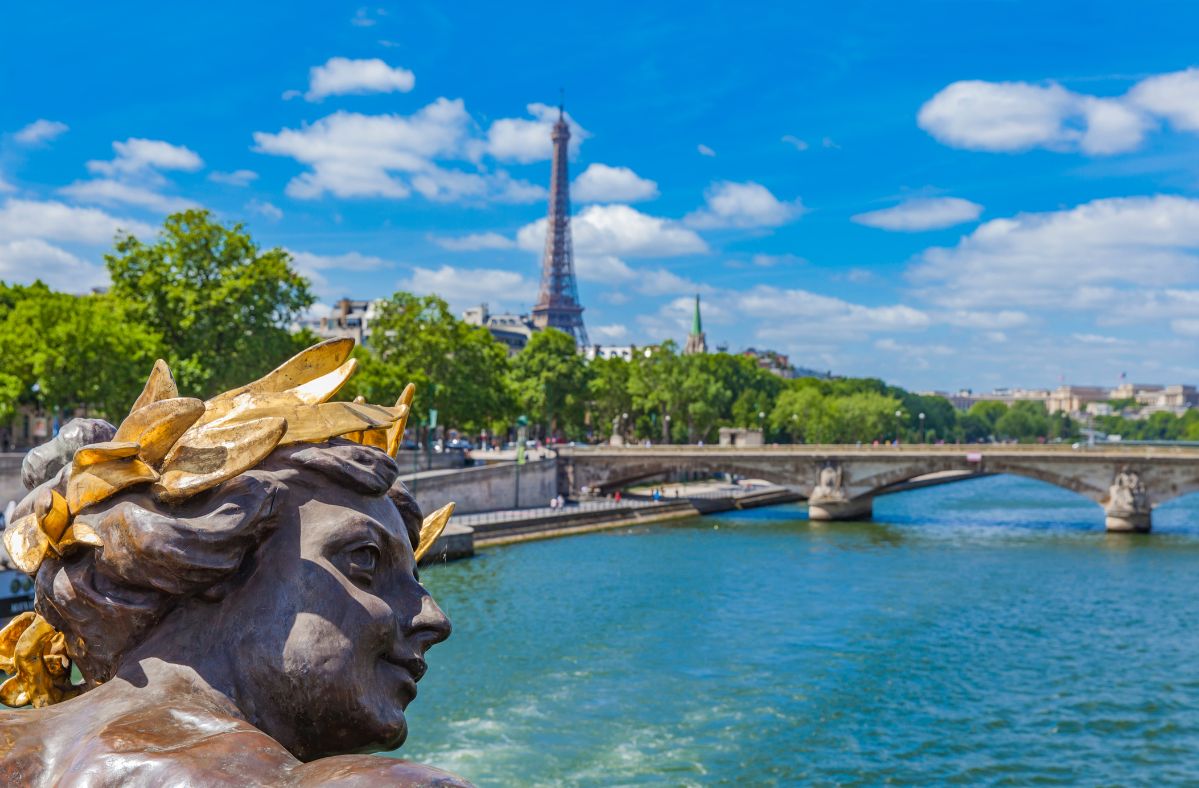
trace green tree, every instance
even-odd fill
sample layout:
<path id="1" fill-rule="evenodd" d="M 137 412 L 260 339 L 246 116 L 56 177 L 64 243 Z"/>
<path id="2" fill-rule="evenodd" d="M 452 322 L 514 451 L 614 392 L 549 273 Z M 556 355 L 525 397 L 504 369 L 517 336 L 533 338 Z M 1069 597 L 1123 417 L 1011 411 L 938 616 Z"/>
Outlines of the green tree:
<path id="1" fill-rule="evenodd" d="M 544 435 L 556 437 L 568 436 L 580 437 L 585 429 L 583 419 L 591 373 L 572 336 L 552 327 L 533 334 L 526 346 L 512 361 L 512 378 L 518 400 L 534 422 L 543 425 Z"/>
<path id="2" fill-rule="evenodd" d="M 633 406 L 629 388 L 630 363 L 621 357 L 597 358 L 588 364 L 591 371 L 589 386 L 591 420 L 599 435 L 609 435 L 622 414 L 630 412 Z"/>
<path id="3" fill-rule="evenodd" d="M 299 348 L 287 328 L 300 313 L 315 302 L 307 281 L 293 269 L 291 256 L 282 248 L 261 251 L 240 223 L 227 228 L 214 220 L 207 210 L 189 210 L 169 216 L 156 241 L 147 244 L 132 235 L 118 236 L 114 252 L 105 256 L 115 298 L 128 304 L 133 318 L 162 337 L 167 359 L 184 393 L 207 397 L 258 377 L 294 353 Z"/>
<path id="4" fill-rule="evenodd" d="M 372 324 L 371 349 L 355 349 L 361 370 L 342 391 L 347 399 L 361 393 L 368 401 L 390 404 L 410 381 L 417 386 L 412 423 L 428 422 L 430 408 L 438 411 L 439 423 L 474 432 L 509 423 L 513 413 L 513 398 L 508 378 L 509 364 L 506 347 L 495 340 L 487 329 L 467 324 L 452 315 L 445 301 L 436 296 L 418 296 L 405 292 L 398 292 L 378 305 L 378 313 Z"/>
<path id="5" fill-rule="evenodd" d="M 649 348 L 634 356 L 629 377 L 629 391 L 633 405 L 633 416 L 638 426 L 640 435 L 658 440 L 667 440 L 665 433 L 668 423 L 674 431 L 674 423 L 682 417 L 683 423 L 679 428 L 685 428 L 686 418 L 684 413 L 686 401 L 681 387 L 682 367 L 675 342 L 669 340 L 656 347 Z"/>
<path id="6" fill-rule="evenodd" d="M 0 379 L 0 420 L 11 418 L 18 401 L 28 402 L 55 415 L 68 415 L 77 408 L 118 423 L 124 417 L 144 384 L 160 348 L 160 339 L 152 330 L 127 316 L 124 304 L 107 294 L 79 296 L 53 291 L 39 282 L 27 287 L 0 285 L 0 367 L 6 371 Z"/>
<path id="7" fill-rule="evenodd" d="M 771 425 L 774 432 L 786 434 L 794 441 L 808 443 L 818 443 L 832 439 L 832 421 L 827 399 L 816 386 L 805 385 L 803 381 L 797 381 L 792 385 L 788 386 L 779 396 L 771 413 Z"/>
<path id="8" fill-rule="evenodd" d="M 868 442 L 894 434 L 895 412 L 901 405 L 901 400 L 868 390 L 832 398 L 829 404 L 831 427 L 827 442 L 840 443 Z"/>
<path id="9" fill-rule="evenodd" d="M 995 423 L 994 428 L 997 435 L 1022 441 L 1030 441 L 1048 436 L 1049 430 L 1049 419 L 1044 403 L 1034 401 L 1022 400 L 1014 403 Z"/>

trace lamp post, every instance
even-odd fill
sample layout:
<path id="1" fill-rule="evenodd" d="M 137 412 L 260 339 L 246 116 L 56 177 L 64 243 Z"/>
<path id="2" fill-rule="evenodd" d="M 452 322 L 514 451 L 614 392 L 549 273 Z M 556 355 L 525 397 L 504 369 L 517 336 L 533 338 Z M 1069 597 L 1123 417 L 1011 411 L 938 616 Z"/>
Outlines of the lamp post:
<path id="1" fill-rule="evenodd" d="M 925 415 L 922 411 L 918 415 L 920 426 L 920 431 L 921 441 L 920 441 L 922 445 L 926 443 L 925 424 Z"/>
<path id="2" fill-rule="evenodd" d="M 761 439 L 764 446 L 765 444 L 764 419 L 766 414 L 762 411 L 758 411 L 759 427 L 759 431 L 761 435 Z"/>
<path id="3" fill-rule="evenodd" d="M 902 411 L 900 410 L 895 410 L 896 426 L 896 430 L 895 445 L 899 445 L 900 437 L 900 427 L 901 423 Z"/>
<path id="4" fill-rule="evenodd" d="M 628 440 L 628 424 L 629 414 L 625 412 L 621 414 L 622 424 L 621 432 L 623 441 L 627 444 Z"/>
<path id="5" fill-rule="evenodd" d="M 791 420 L 793 425 L 792 428 L 792 441 L 795 442 L 798 431 L 798 414 L 791 414 Z"/>
<path id="6" fill-rule="evenodd" d="M 668 413 L 664 417 L 664 443 L 669 444 L 671 441 L 671 433 L 670 429 L 671 417 Z"/>

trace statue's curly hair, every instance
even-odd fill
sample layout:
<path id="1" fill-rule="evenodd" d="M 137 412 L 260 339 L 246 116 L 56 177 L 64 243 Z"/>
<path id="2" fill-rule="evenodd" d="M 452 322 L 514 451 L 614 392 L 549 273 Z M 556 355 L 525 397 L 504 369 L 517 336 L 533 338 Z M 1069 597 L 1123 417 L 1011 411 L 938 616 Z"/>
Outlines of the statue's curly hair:
<path id="1" fill-rule="evenodd" d="M 158 622 L 184 599 L 203 596 L 219 584 L 234 582 L 251 571 L 256 548 L 275 530 L 281 498 L 291 490 L 311 488 L 311 473 L 370 497 L 388 495 L 400 513 L 413 546 L 418 543 L 423 513 L 398 477 L 398 467 L 385 451 L 336 437 L 323 443 L 301 443 L 280 447 L 255 467 L 179 504 L 162 503 L 144 486 L 130 488 L 77 514 L 75 520 L 91 527 L 100 536 L 104 547 L 74 551 L 63 557 L 48 556 L 37 572 L 35 610 L 66 637 L 67 653 L 79 668 L 89 688 L 114 676 L 124 655 L 141 643 Z M 52 442 L 29 453 L 23 468 L 23 479 L 30 492 L 15 509 L 15 518 L 32 511 L 37 497 L 49 489 L 63 492 L 74 451 L 84 445 L 110 440 L 116 429 L 106 422 L 91 419 L 71 421 Z"/>

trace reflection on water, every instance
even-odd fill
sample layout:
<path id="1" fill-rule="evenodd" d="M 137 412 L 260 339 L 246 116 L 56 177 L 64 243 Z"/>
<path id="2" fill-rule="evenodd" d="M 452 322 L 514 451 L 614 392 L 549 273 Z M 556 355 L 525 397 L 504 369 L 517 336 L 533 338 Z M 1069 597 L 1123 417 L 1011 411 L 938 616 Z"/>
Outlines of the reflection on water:
<path id="1" fill-rule="evenodd" d="M 1194 599 L 1199 566 L 1199 496 L 1170 503 L 1155 512 L 1154 535 L 1106 535 L 1099 506 L 1067 491 L 1022 478 L 993 477 L 879 498 L 873 523 L 813 523 L 794 505 L 493 549 L 469 561 L 428 569 L 425 580 L 455 622 L 455 636 L 430 654 L 431 668 L 410 715 L 412 734 L 401 755 L 449 768 L 485 785 L 832 783 L 1113 783 L 1199 780 L 1193 756 L 1199 742 L 1199 608 Z"/>

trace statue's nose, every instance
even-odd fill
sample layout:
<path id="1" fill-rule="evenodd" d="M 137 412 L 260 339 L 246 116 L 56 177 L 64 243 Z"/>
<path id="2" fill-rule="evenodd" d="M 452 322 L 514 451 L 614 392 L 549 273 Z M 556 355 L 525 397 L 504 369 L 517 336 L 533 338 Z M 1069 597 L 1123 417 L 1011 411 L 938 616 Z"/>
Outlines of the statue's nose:
<path id="1" fill-rule="evenodd" d="M 421 654 L 427 651 L 430 647 L 447 639 L 451 634 L 452 626 L 450 621 L 431 596 L 425 594 L 422 599 L 420 612 L 412 619 L 410 627 L 411 636 L 419 641 Z"/>

